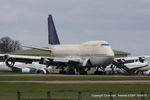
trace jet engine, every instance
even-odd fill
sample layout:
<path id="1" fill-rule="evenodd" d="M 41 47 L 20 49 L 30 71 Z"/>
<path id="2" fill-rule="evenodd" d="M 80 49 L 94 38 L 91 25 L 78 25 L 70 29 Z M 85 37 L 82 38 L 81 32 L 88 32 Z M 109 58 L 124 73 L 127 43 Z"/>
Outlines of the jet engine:
<path id="1" fill-rule="evenodd" d="M 14 59 L 12 58 L 8 58 L 5 60 L 5 64 L 9 67 L 11 68 L 14 67 L 15 63 Z"/>
<path id="2" fill-rule="evenodd" d="M 44 68 L 41 68 L 37 70 L 36 73 L 41 74 L 48 74 L 49 73 L 48 69 Z"/>
<path id="3" fill-rule="evenodd" d="M 87 66 L 91 66 L 92 65 L 90 59 L 88 58 L 84 60 L 82 65 L 83 67 Z"/>
<path id="4" fill-rule="evenodd" d="M 146 71 L 143 73 L 146 75 L 150 75 L 150 70 Z"/>

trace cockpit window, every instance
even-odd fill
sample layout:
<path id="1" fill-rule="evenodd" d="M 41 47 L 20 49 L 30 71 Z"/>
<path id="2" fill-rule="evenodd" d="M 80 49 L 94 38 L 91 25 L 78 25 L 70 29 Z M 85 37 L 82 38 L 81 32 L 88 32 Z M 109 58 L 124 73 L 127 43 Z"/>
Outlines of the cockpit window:
<path id="1" fill-rule="evenodd" d="M 109 44 L 101 44 L 101 46 L 109 46 Z"/>

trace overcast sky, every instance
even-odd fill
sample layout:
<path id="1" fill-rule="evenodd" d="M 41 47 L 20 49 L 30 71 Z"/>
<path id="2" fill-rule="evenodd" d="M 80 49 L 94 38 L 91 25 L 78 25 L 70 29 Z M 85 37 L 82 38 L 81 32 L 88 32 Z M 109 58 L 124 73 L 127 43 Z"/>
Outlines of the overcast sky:
<path id="1" fill-rule="evenodd" d="M 24 45 L 40 47 L 48 46 L 48 41 L 47 20 L 48 14 L 52 14 L 54 21 L 61 43 L 66 44 L 75 44 L 84 42 L 92 40 L 103 40 L 108 41 L 111 45 L 113 49 L 121 50 L 129 52 L 133 55 L 150 55 L 150 0 L 0 0 L 0 38 L 5 36 L 9 36 L 13 39 L 18 40 Z"/>

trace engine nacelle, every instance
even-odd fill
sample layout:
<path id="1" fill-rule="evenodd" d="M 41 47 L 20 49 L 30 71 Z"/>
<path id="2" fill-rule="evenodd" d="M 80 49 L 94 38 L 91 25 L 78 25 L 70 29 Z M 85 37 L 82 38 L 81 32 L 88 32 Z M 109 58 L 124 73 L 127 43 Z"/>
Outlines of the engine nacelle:
<path id="1" fill-rule="evenodd" d="M 9 67 L 11 68 L 14 67 L 15 63 L 14 59 L 12 58 L 8 58 L 5 60 L 5 64 Z"/>
<path id="2" fill-rule="evenodd" d="M 150 75 L 150 70 L 146 71 L 144 71 L 145 76 L 146 75 Z"/>
<path id="3" fill-rule="evenodd" d="M 84 67 L 88 65 L 89 58 L 88 58 L 84 60 L 82 66 L 84 66 Z"/>
<path id="4" fill-rule="evenodd" d="M 48 74 L 50 72 L 45 68 L 41 68 L 37 70 L 36 73 L 41 74 Z"/>

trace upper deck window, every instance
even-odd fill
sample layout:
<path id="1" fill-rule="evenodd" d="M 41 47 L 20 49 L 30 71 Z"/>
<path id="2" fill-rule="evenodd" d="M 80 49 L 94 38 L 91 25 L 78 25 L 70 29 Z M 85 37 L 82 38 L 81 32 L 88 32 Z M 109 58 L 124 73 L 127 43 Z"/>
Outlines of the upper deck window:
<path id="1" fill-rule="evenodd" d="M 101 44 L 101 46 L 109 46 L 109 44 Z"/>

